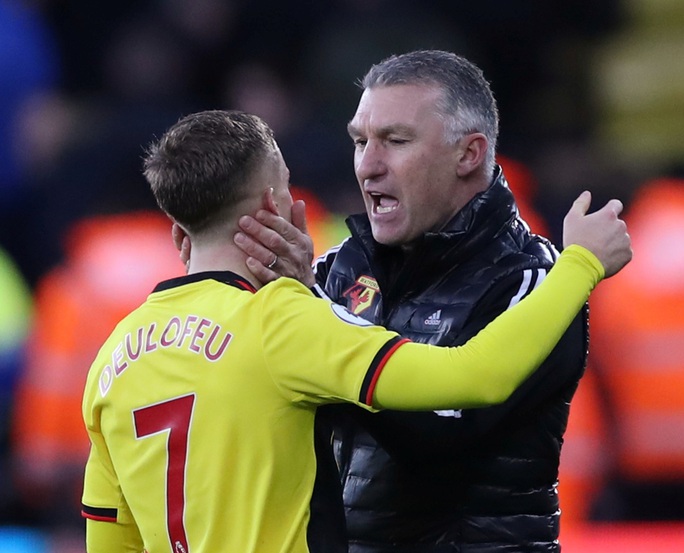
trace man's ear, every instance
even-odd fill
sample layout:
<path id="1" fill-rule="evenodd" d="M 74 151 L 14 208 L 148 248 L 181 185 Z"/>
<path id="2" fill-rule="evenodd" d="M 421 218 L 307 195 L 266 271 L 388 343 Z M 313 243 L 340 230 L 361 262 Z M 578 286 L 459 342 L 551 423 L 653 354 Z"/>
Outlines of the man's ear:
<path id="1" fill-rule="evenodd" d="M 180 253 L 181 262 L 185 265 L 186 273 L 189 269 L 191 252 L 191 243 L 190 238 L 186 231 L 177 223 L 174 222 L 172 226 L 172 238 L 175 246 Z"/>
<path id="2" fill-rule="evenodd" d="M 175 246 L 180 252 L 182 247 L 183 239 L 187 237 L 187 233 L 185 231 L 179 224 L 174 222 L 172 226 L 172 238 Z"/>
<path id="3" fill-rule="evenodd" d="M 461 143 L 459 149 L 459 158 L 457 164 L 457 173 L 459 177 L 464 178 L 480 167 L 484 162 L 487 153 L 488 145 L 488 141 L 485 135 L 481 133 L 473 133 L 467 135 L 461 139 Z"/>
<path id="4" fill-rule="evenodd" d="M 273 187 L 269 187 L 263 192 L 262 204 L 262 208 L 266 210 L 271 212 L 276 215 L 280 215 L 277 203 L 275 201 L 273 193 L 274 190 Z"/>

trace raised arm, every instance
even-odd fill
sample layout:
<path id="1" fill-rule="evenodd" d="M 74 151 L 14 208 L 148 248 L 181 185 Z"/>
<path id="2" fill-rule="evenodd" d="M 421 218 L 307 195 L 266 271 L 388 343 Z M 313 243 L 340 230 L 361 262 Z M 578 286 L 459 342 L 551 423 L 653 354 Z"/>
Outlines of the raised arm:
<path id="1" fill-rule="evenodd" d="M 375 407 L 408 410 L 485 406 L 503 402 L 546 358 L 588 298 L 591 291 L 602 278 L 614 275 L 631 260 L 632 254 L 630 239 L 623 221 L 618 218 L 623 205 L 614 199 L 595 214 L 586 215 L 591 199 L 590 193 L 583 193 L 575 202 L 566 217 L 564 230 L 566 249 L 539 288 L 518 304 L 502 314 L 462 347 L 440 348 L 410 343 L 401 346 L 388 361 L 371 393 Z M 426 364 L 425 347 L 431 348 L 430 361 Z M 415 371 L 415 366 L 422 366 L 420 371 Z"/>

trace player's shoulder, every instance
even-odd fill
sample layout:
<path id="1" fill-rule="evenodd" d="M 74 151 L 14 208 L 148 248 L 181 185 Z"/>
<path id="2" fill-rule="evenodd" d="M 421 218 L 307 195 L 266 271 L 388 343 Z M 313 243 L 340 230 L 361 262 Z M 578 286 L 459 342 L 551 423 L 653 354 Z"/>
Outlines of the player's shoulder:
<path id="1" fill-rule="evenodd" d="M 260 296 L 264 298 L 276 296 L 295 296 L 314 297 L 313 293 L 310 289 L 300 282 L 294 279 L 285 277 L 281 277 L 266 285 L 257 292 L 257 296 Z"/>

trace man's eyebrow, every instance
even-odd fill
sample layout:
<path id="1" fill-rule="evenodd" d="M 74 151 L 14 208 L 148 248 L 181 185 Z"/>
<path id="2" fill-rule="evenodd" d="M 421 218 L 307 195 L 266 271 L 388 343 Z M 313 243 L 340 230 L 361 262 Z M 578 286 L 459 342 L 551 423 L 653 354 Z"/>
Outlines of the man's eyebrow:
<path id="1" fill-rule="evenodd" d="M 350 122 L 350 123 L 347 124 L 347 131 L 350 136 L 359 136 L 361 133 L 359 129 Z"/>

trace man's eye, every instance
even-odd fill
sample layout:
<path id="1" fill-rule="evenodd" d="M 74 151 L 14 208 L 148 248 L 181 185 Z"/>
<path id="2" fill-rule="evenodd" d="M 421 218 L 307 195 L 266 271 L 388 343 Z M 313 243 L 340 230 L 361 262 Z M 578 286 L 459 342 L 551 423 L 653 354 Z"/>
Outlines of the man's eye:
<path id="1" fill-rule="evenodd" d="M 357 147 L 362 147 L 366 145 L 367 141 L 366 139 L 354 139 L 354 145 Z"/>

